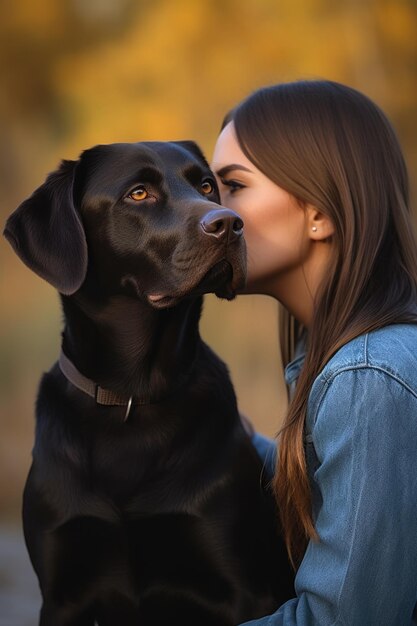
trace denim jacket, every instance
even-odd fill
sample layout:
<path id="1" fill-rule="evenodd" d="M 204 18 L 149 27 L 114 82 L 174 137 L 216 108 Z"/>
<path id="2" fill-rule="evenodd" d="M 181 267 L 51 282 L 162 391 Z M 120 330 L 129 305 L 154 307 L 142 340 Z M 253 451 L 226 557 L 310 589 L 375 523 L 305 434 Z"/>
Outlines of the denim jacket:
<path id="1" fill-rule="evenodd" d="M 273 615 L 246 622 L 245 626 L 408 626 L 417 623 L 417 325 L 402 324 L 389 326 L 354 339 L 336 353 L 315 380 L 309 395 L 305 438 L 307 465 L 313 496 L 313 514 L 319 542 L 310 541 L 295 580 L 296 597 L 282 605 Z M 300 356 L 285 370 L 288 384 L 297 378 L 303 360 Z"/>

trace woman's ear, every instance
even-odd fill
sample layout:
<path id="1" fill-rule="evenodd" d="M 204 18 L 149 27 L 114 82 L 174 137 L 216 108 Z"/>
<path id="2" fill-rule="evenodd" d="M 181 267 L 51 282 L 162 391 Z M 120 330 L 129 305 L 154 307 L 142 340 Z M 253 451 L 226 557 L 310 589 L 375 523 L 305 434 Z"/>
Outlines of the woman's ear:
<path id="1" fill-rule="evenodd" d="M 330 218 L 315 207 L 311 205 L 307 205 L 306 209 L 308 233 L 309 237 L 313 240 L 318 241 L 322 241 L 331 237 L 334 233 L 334 225 Z"/>

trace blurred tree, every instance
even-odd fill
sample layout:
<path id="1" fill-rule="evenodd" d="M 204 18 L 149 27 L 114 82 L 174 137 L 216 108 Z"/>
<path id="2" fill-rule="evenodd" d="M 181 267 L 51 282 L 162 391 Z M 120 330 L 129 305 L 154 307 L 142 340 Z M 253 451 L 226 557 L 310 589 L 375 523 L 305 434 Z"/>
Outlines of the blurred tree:
<path id="1" fill-rule="evenodd" d="M 279 0 L 175 0 L 140 1 L 128 0 L 60 0 L 17 1 L 2 0 L 4 18 L 0 25 L 0 70 L 3 82 L 0 98 L 1 132 L 7 139 L 7 156 L 2 152 L 3 177 L 0 183 L 17 179 L 26 162 L 22 152 L 30 159 L 37 146 L 51 157 L 68 152 L 78 153 L 86 145 L 104 141 L 193 136 L 210 149 L 224 112 L 244 95 L 262 84 L 301 77 L 328 77 L 352 84 L 376 99 L 392 116 L 399 129 L 414 172 L 416 168 L 416 125 L 414 121 L 417 101 L 416 42 L 417 6 L 414 0 L 348 0 L 337 4 L 330 0 Z M 30 150 L 21 150 L 26 140 Z"/>
<path id="2" fill-rule="evenodd" d="M 138 7 L 133 0 L 96 0 L 86 4 L 76 0 L 38 0 L 34 2 L 27 0 L 1 0 L 2 18 L 0 22 L 0 73 L 2 84 L 0 94 L 0 131 L 3 138 L 3 146 L 0 152 L 0 186 L 6 190 L 6 197 L 13 196 L 13 187 L 19 183 L 33 156 L 40 150 L 41 154 L 57 145 L 62 146 L 67 136 L 74 128 L 74 121 L 70 107 L 62 98 L 57 85 L 57 73 L 61 60 L 70 54 L 86 54 L 102 42 L 121 37 L 130 28 L 129 17 L 134 6 L 136 17 L 146 10 L 148 3 L 144 2 Z"/>

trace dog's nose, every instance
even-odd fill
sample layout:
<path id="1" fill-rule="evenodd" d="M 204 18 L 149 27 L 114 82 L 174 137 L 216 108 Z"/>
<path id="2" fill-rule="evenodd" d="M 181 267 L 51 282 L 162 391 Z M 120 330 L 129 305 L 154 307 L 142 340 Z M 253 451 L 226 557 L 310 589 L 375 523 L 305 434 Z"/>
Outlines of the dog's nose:
<path id="1" fill-rule="evenodd" d="M 244 222 L 237 213 L 229 209 L 220 209 L 210 211 L 201 219 L 200 224 L 204 233 L 218 239 L 228 238 L 230 240 L 240 237 L 243 233 Z"/>

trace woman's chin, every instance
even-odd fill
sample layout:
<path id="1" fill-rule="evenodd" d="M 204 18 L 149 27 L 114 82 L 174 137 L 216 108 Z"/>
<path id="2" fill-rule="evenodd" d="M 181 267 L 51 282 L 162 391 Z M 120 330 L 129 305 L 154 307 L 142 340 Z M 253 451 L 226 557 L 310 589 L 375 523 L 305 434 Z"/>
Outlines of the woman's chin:
<path id="1" fill-rule="evenodd" d="M 237 295 L 270 295 L 264 291 L 265 286 L 261 283 L 257 281 L 252 280 L 248 276 L 245 286 L 237 291 Z"/>

